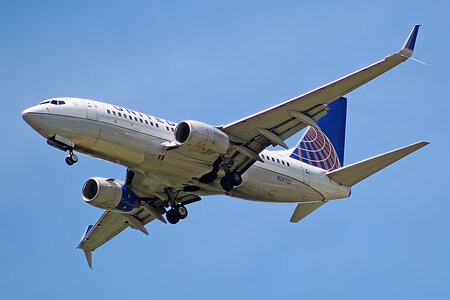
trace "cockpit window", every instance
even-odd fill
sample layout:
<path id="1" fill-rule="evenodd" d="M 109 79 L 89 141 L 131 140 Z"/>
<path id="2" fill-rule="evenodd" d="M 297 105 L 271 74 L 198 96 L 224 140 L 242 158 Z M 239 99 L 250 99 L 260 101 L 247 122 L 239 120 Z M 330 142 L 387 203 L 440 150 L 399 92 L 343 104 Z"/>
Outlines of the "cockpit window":
<path id="1" fill-rule="evenodd" d="M 45 101 L 44 101 L 40 103 L 38 104 L 40 105 L 47 104 L 51 103 L 49 104 L 58 105 L 62 105 L 66 104 L 65 101 L 59 100 L 47 100 Z"/>

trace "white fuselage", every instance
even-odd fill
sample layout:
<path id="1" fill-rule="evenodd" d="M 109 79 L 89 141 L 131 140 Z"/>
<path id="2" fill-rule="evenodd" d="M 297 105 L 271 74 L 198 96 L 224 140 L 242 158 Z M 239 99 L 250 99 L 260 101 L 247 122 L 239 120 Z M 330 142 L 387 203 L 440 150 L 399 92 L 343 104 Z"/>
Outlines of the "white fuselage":
<path id="1" fill-rule="evenodd" d="M 56 135 L 71 141 L 75 144 L 74 150 L 81 153 L 129 167 L 155 180 L 162 185 L 180 189 L 184 185 L 196 185 L 202 187 L 196 194 L 203 195 L 213 195 L 224 194 L 250 200 L 276 202 L 296 202 L 323 201 L 348 197 L 350 193 L 350 188 L 336 183 L 328 178 L 325 170 L 309 165 L 289 157 L 291 151 L 261 151 L 260 156 L 264 162 L 257 162 L 243 174 L 243 183 L 226 194 L 219 183 L 200 184 L 197 179 L 211 170 L 212 166 L 210 158 L 167 150 L 162 144 L 174 140 L 174 131 L 177 124 L 169 121 L 113 105 L 86 99 L 72 98 L 52 98 L 50 102 L 31 107 L 22 113 L 25 120 L 40 134 L 47 139 Z M 145 193 L 157 192 L 158 185 L 154 184 Z"/>

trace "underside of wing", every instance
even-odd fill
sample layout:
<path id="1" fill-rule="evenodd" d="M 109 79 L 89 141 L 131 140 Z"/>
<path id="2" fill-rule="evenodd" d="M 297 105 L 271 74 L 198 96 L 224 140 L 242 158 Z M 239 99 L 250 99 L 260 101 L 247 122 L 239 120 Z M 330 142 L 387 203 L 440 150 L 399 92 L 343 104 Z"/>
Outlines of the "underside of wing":
<path id="1" fill-rule="evenodd" d="M 120 211 L 119 204 L 115 209 L 106 210 L 95 225 L 89 225 L 86 229 L 81 240 L 77 248 L 83 250 L 86 256 L 89 265 L 92 269 L 92 252 L 113 238 L 128 227 L 138 230 L 147 235 L 149 235 L 145 225 L 156 219 L 166 224 L 167 222 L 163 215 L 167 213 L 167 220 L 171 222 L 166 207 L 175 205 L 182 206 L 192 203 L 200 200 L 199 196 L 182 190 L 176 191 L 163 184 L 140 173 L 128 169 L 125 183 L 116 181 L 112 179 L 104 180 L 107 182 L 113 181 L 122 186 L 119 192 L 123 200 L 123 189 L 128 191 L 126 195 L 130 195 L 130 190 L 136 198 L 134 208 L 130 211 Z M 177 202 L 169 202 L 170 198 Z M 96 196 L 101 192 L 95 192 Z M 96 191 L 102 190 L 97 187 Z M 172 191 L 169 194 L 168 190 Z"/>
<path id="2" fill-rule="evenodd" d="M 104 244 L 113 238 L 129 226 L 136 227 L 141 227 L 138 225 L 131 224 L 137 222 L 141 222 L 142 226 L 154 220 L 156 218 L 143 210 L 132 216 L 126 216 L 120 213 L 108 211 L 105 211 L 95 225 L 91 225 L 87 227 L 81 241 L 77 247 L 78 249 L 82 249 L 85 253 L 90 267 L 92 268 L 92 256 L 91 252 Z M 131 221 L 130 217 L 135 218 L 135 222 Z"/>

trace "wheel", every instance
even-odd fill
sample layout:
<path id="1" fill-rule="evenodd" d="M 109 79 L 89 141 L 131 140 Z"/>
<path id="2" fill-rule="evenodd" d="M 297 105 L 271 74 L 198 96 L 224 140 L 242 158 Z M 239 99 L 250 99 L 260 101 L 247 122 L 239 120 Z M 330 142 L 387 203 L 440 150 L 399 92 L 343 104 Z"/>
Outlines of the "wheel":
<path id="1" fill-rule="evenodd" d="M 187 217 L 188 213 L 187 209 L 182 205 L 178 205 L 174 207 L 173 210 L 176 216 L 180 219 L 185 219 Z"/>
<path id="2" fill-rule="evenodd" d="M 235 186 L 239 186 L 242 182 L 242 178 L 240 174 L 236 172 L 233 172 L 228 175 L 228 176 L 231 183 Z"/>
<path id="3" fill-rule="evenodd" d="M 223 189 L 228 192 L 229 191 L 231 191 L 233 187 L 233 185 L 230 181 L 229 177 L 227 176 L 225 176 L 220 179 L 220 183 Z"/>
<path id="4" fill-rule="evenodd" d="M 78 162 L 78 158 L 76 154 L 72 153 L 68 155 L 70 156 L 70 157 L 73 163 L 74 163 Z"/>
<path id="5" fill-rule="evenodd" d="M 74 164 L 74 163 L 68 155 L 65 159 L 65 160 L 68 166 L 69 165 L 70 166 Z"/>
<path id="6" fill-rule="evenodd" d="M 70 166 L 74 164 L 78 161 L 78 157 L 73 153 L 69 153 L 66 157 L 65 159 L 66 163 Z"/>
<path id="7" fill-rule="evenodd" d="M 171 224 L 177 224 L 179 221 L 180 220 L 173 209 L 169 209 L 171 210 L 167 211 L 166 216 L 167 221 Z"/>

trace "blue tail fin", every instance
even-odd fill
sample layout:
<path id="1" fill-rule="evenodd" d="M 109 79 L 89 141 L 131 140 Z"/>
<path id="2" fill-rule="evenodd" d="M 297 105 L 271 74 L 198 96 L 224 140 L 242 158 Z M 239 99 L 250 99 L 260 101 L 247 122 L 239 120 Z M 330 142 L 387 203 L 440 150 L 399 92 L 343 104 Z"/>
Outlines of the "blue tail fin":
<path id="1" fill-rule="evenodd" d="M 320 131 L 310 127 L 301 139 L 299 143 L 291 154 L 290 157 L 306 163 L 329 171 L 337 169 L 343 166 L 344 158 L 345 133 L 346 121 L 346 117 L 347 99 L 342 97 L 328 105 L 329 109 L 327 114 L 316 122 L 321 129 Z"/>

